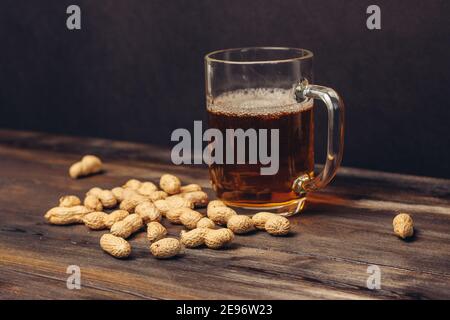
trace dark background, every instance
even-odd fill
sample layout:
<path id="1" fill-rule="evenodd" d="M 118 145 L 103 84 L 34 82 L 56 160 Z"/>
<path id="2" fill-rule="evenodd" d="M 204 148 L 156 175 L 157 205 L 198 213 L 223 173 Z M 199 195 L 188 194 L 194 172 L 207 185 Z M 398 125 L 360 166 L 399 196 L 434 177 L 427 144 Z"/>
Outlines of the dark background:
<path id="1" fill-rule="evenodd" d="M 171 131 L 180 127 L 192 129 L 194 119 L 205 119 L 203 57 L 206 52 L 223 48 L 264 45 L 302 47 L 315 52 L 315 83 L 335 88 L 344 99 L 347 107 L 344 165 L 415 174 L 450 178 L 449 84 L 450 46 L 449 1 L 376 1 L 356 0 L 338 1 L 296 0 L 282 1 L 252 0 L 163 0 L 41 1 L 1 0 L 0 5 L 0 127 L 129 140 L 169 145 Z M 82 12 L 82 31 L 69 31 L 66 27 L 66 7 L 71 4 L 80 5 Z M 366 7 L 374 3 L 381 7 L 382 30 L 369 31 L 366 27 Z M 323 160 L 325 138 L 324 111 L 317 114 L 317 161 Z"/>

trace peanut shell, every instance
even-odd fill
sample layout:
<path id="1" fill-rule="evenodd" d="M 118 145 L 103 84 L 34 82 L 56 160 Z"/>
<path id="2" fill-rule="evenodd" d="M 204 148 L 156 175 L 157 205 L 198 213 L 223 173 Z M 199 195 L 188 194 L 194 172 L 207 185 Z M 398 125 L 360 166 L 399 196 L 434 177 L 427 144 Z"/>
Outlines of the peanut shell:
<path id="1" fill-rule="evenodd" d="M 139 180 L 135 179 L 129 179 L 123 186 L 123 188 L 127 189 L 131 189 L 136 191 L 140 188 L 142 183 Z"/>
<path id="2" fill-rule="evenodd" d="M 120 237 L 115 236 L 111 234 L 104 234 L 100 239 L 100 245 L 103 250 L 108 253 L 114 257 L 119 258 L 125 258 L 129 256 L 131 252 L 131 246 L 127 241 Z"/>
<path id="3" fill-rule="evenodd" d="M 148 201 L 144 201 L 136 206 L 135 211 L 143 220 L 145 224 L 153 221 L 160 221 L 161 219 L 161 214 L 160 212 L 152 202 Z"/>
<path id="4" fill-rule="evenodd" d="M 82 223 L 82 220 L 85 215 L 92 211 L 84 206 L 75 206 L 70 208 L 62 207 L 55 207 L 49 210 L 44 216 L 48 222 L 52 224 L 63 225 L 78 223 Z"/>
<path id="5" fill-rule="evenodd" d="M 252 219 L 255 227 L 258 229 L 264 230 L 265 228 L 265 224 L 269 218 L 275 217 L 278 215 L 268 212 L 259 212 L 254 215 L 253 215 Z"/>
<path id="6" fill-rule="evenodd" d="M 251 218 L 245 215 L 232 215 L 228 220 L 227 224 L 227 228 L 228 228 L 236 234 L 244 234 L 250 232 L 254 230 L 254 224 Z"/>
<path id="7" fill-rule="evenodd" d="M 181 193 L 181 196 L 185 199 L 189 200 L 189 201 L 193 202 L 195 207 L 203 207 L 207 205 L 208 203 L 208 195 L 203 191 L 195 191 L 191 192 Z"/>
<path id="8" fill-rule="evenodd" d="M 95 230 L 99 230 L 106 229 L 107 227 L 105 223 L 105 218 L 109 215 L 103 212 L 92 212 L 87 214 L 83 217 L 83 223 L 90 229 Z"/>
<path id="9" fill-rule="evenodd" d="M 218 249 L 223 247 L 229 243 L 234 239 L 234 235 L 232 231 L 230 229 L 226 228 L 221 228 L 223 229 L 215 229 L 217 230 L 210 229 L 206 229 L 208 230 L 205 235 L 204 238 L 205 243 L 208 248 L 214 249 Z"/>
<path id="10" fill-rule="evenodd" d="M 147 239 L 152 242 L 157 241 L 163 238 L 167 235 L 167 230 L 161 223 L 154 221 L 147 224 Z"/>
<path id="11" fill-rule="evenodd" d="M 210 219 L 206 217 L 203 217 L 203 218 L 199 220 L 196 227 L 199 228 L 205 228 L 214 229 L 216 226 L 214 222 Z"/>
<path id="12" fill-rule="evenodd" d="M 139 230 L 143 227 L 143 222 L 139 215 L 135 214 L 130 214 L 130 215 L 124 218 L 124 219 L 113 224 L 110 231 L 113 235 L 127 239 L 130 235 Z"/>
<path id="13" fill-rule="evenodd" d="M 200 246 L 204 244 L 204 238 L 208 230 L 207 228 L 197 228 L 192 230 L 185 232 L 187 231 L 182 230 L 180 234 L 180 240 L 183 245 L 188 248 L 194 248 Z"/>
<path id="14" fill-rule="evenodd" d="M 100 199 L 96 196 L 92 194 L 90 194 L 86 196 L 83 203 L 85 207 L 91 210 L 92 211 L 101 211 L 103 210 L 103 206 Z"/>
<path id="15" fill-rule="evenodd" d="M 220 206 L 216 207 L 212 207 L 207 209 L 207 214 L 209 219 L 210 218 L 214 223 L 222 225 L 226 225 L 230 217 L 237 214 L 234 210 L 228 207 L 225 207 Z"/>
<path id="16" fill-rule="evenodd" d="M 398 236 L 403 239 L 410 237 L 414 234 L 414 225 L 412 217 L 409 214 L 405 213 L 401 213 L 397 215 L 394 217 L 393 222 L 394 233 Z"/>
<path id="17" fill-rule="evenodd" d="M 193 229 L 197 228 L 197 223 L 203 218 L 202 214 L 198 212 L 188 208 L 182 208 L 174 210 L 183 210 L 179 217 L 179 221 L 188 229 Z"/>
<path id="18" fill-rule="evenodd" d="M 161 176 L 160 181 L 160 188 L 168 194 L 172 195 L 180 192 L 181 184 L 181 182 L 179 178 L 173 175 L 169 174 L 165 174 Z"/>
<path id="19" fill-rule="evenodd" d="M 105 225 L 107 228 L 111 228 L 113 224 L 124 219 L 125 218 L 129 215 L 129 212 L 125 210 L 115 210 L 105 217 Z"/>
<path id="20" fill-rule="evenodd" d="M 71 207 L 79 205 L 81 205 L 81 201 L 77 196 L 71 195 L 67 195 L 62 197 L 59 199 L 59 207 Z"/>
<path id="21" fill-rule="evenodd" d="M 158 189 L 156 185 L 154 183 L 150 182 L 143 182 L 137 191 L 142 195 L 148 196 L 155 191 L 159 190 Z"/>
<path id="22" fill-rule="evenodd" d="M 162 259 L 170 258 L 175 256 L 181 252 L 182 248 L 180 241 L 174 238 L 165 238 L 155 242 L 150 246 L 150 250 L 153 255 L 157 258 Z"/>
<path id="23" fill-rule="evenodd" d="M 198 191 L 202 191 L 202 189 L 200 185 L 196 184 L 187 184 L 189 185 L 181 186 L 180 189 L 180 193 L 184 193 Z"/>
<path id="24" fill-rule="evenodd" d="M 280 216 L 275 216 L 277 217 L 272 217 L 267 220 L 265 224 L 265 230 L 270 234 L 275 236 L 279 236 L 288 234 L 290 229 L 290 223 L 288 219 L 284 217 Z"/>

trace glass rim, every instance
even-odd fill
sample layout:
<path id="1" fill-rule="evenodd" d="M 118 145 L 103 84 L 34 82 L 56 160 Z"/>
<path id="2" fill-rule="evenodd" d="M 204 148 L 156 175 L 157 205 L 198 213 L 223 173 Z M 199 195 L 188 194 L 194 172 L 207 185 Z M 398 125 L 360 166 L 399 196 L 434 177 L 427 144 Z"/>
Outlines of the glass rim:
<path id="1" fill-rule="evenodd" d="M 306 49 L 290 47 L 274 47 L 267 46 L 263 47 L 244 47 L 236 48 L 224 49 L 213 51 L 205 55 L 204 59 L 208 62 L 213 62 L 227 64 L 239 64 L 243 65 L 248 64 L 267 64 L 282 63 L 298 61 L 309 59 L 313 57 L 312 51 Z M 270 50 L 289 51 L 287 50 L 297 51 L 299 55 L 291 58 L 285 59 L 256 60 L 240 61 L 215 58 L 211 57 L 217 54 L 229 52 L 235 52 L 244 51 L 246 50 L 255 50 L 266 51 Z"/>

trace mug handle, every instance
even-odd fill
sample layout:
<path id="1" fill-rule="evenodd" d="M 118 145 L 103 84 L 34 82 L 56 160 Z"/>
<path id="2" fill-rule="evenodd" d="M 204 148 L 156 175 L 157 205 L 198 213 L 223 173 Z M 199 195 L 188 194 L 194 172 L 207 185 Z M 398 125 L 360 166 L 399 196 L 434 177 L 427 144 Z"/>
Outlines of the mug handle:
<path id="1" fill-rule="evenodd" d="M 343 153 L 344 131 L 344 105 L 342 100 L 336 92 L 330 88 L 317 85 L 310 85 L 306 79 L 304 79 L 294 87 L 295 99 L 300 102 L 308 98 L 323 100 L 327 108 L 328 120 L 327 155 L 326 160 L 322 172 L 317 176 L 312 178 L 307 174 L 302 175 L 295 180 L 293 184 L 293 190 L 301 196 L 303 196 L 308 192 L 317 190 L 325 187 L 334 177 L 341 162 Z"/>

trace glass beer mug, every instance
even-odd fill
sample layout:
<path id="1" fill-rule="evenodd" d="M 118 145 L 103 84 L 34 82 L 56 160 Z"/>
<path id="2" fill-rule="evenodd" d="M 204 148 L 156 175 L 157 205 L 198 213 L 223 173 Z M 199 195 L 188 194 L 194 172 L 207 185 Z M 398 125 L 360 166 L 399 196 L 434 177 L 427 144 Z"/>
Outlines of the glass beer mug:
<path id="1" fill-rule="evenodd" d="M 223 161 L 212 161 L 209 165 L 210 178 L 214 189 L 219 199 L 231 206 L 275 212 L 285 215 L 291 215 L 302 210 L 308 192 L 323 188 L 332 180 L 341 162 L 343 150 L 344 110 L 343 102 L 333 89 L 313 84 L 313 74 L 312 69 L 313 53 L 305 49 L 268 47 L 223 50 L 212 52 L 205 56 L 206 99 L 209 127 L 220 131 L 223 137 L 224 151 Z M 313 99 L 321 99 L 327 107 L 328 123 L 327 155 L 323 169 L 319 174 L 314 175 L 314 128 Z M 272 162 L 269 168 L 268 159 Z"/>

